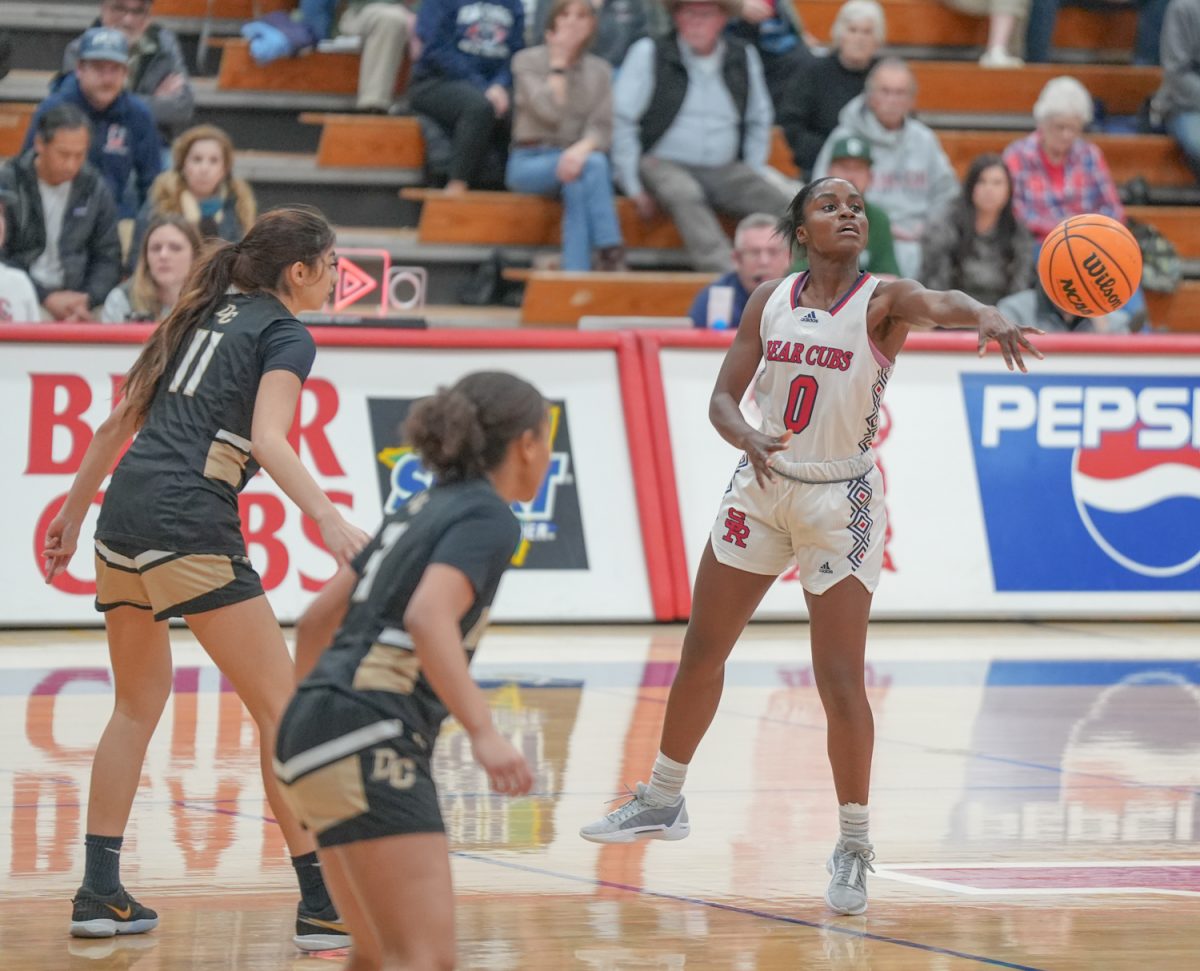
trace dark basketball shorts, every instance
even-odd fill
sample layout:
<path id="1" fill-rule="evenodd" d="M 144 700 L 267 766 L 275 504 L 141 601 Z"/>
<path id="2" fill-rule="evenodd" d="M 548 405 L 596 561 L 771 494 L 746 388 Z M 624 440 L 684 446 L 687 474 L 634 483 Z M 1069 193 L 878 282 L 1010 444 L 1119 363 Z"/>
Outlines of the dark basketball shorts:
<path id="1" fill-rule="evenodd" d="M 390 836 L 417 833 L 441 833 L 445 830 L 430 767 L 431 743 L 398 718 L 380 718 L 380 713 L 338 689 L 317 686 L 300 690 L 285 711 L 277 736 L 274 770 L 283 798 L 304 827 L 314 833 L 321 848 Z"/>
<path id="2" fill-rule="evenodd" d="M 261 580 L 247 557 L 218 554 L 184 554 L 96 540 L 95 545 L 96 575 L 96 610 L 104 612 L 119 606 L 129 606 L 153 612 L 155 621 L 206 612 L 254 598 L 264 593 Z"/>

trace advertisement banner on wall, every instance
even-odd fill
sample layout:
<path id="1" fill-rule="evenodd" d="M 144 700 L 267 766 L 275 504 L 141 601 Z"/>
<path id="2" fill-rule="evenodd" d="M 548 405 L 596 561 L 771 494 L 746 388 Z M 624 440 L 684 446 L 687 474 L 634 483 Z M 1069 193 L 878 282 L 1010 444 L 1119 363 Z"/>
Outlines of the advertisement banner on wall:
<path id="1" fill-rule="evenodd" d="M 876 617 L 1200 616 L 1200 438 L 1200 390 L 1195 357 L 1159 355 L 1053 355 L 1032 365 L 1030 375 L 1008 374 L 998 357 L 980 360 L 971 353 L 905 352 L 897 363 L 887 389 L 874 449 L 886 489 L 887 526 L 883 575 L 873 602 Z M 725 349 L 669 345 L 660 355 L 689 584 L 740 453 L 717 436 L 707 418 L 709 396 Z M 757 617 L 778 619 L 803 617 L 804 597 L 794 573 L 785 573 L 766 595 Z"/>
<path id="2" fill-rule="evenodd" d="M 429 476 L 404 449 L 397 431 L 412 402 L 472 371 L 506 369 L 527 379 L 549 397 L 554 425 L 553 463 L 539 496 L 516 509 L 524 534 L 515 565 L 503 581 L 492 616 L 498 620 L 650 620 L 653 616 L 617 364 L 613 349 L 508 349 L 456 347 L 322 347 L 304 389 L 291 439 L 307 469 L 354 523 L 373 531 L 384 508 L 429 485 Z M 38 556 L 48 525 L 59 510 L 94 432 L 111 408 L 115 386 L 136 356 L 136 344 L 6 343 L 0 356 L 0 401 L 8 418 L 0 427 L 0 448 L 9 459 L 0 470 L 6 513 L 0 523 L 3 581 L 0 585 L 0 625 L 96 623 L 91 539 L 98 502 L 87 519 L 70 570 L 51 587 L 43 583 Z M 305 519 L 265 473 L 258 474 L 241 495 L 240 506 L 248 551 L 280 620 L 293 620 L 335 569 L 314 523 Z"/>

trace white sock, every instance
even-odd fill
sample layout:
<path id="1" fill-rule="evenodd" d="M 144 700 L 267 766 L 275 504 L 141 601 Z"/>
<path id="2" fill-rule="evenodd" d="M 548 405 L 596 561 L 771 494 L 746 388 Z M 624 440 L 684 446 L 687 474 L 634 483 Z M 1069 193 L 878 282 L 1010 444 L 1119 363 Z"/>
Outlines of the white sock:
<path id="1" fill-rule="evenodd" d="M 659 752 L 653 767 L 647 793 L 653 801 L 665 805 L 672 805 L 680 798 L 688 767 L 683 763 L 676 762 Z"/>
<path id="2" fill-rule="evenodd" d="M 855 803 L 841 804 L 838 809 L 840 833 L 839 844 L 844 843 L 848 838 L 864 843 L 869 843 L 869 819 L 867 806 Z"/>

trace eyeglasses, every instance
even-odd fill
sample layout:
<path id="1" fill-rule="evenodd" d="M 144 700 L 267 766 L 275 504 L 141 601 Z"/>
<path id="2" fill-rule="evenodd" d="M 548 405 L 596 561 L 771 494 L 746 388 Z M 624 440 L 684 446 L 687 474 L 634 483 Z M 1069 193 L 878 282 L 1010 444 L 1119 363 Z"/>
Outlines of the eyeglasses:
<path id="1" fill-rule="evenodd" d="M 118 18 L 126 18 L 134 20 L 139 20 L 148 17 L 150 12 L 150 3 L 131 5 L 113 2 L 105 2 L 104 8 Z"/>

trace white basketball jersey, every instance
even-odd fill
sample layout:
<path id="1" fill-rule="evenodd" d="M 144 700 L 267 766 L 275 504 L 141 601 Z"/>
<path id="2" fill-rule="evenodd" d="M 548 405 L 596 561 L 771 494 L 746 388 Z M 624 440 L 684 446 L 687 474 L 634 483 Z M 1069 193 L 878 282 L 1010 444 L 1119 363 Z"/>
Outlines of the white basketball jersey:
<path id="1" fill-rule="evenodd" d="M 762 416 L 761 431 L 773 437 L 790 430 L 794 436 L 779 457 L 791 462 L 819 462 L 847 459 L 867 451 L 878 429 L 879 412 L 892 364 L 872 345 L 867 332 L 867 304 L 880 280 L 864 272 L 829 311 L 801 306 L 798 297 L 808 273 L 797 273 L 784 279 L 764 306 L 760 328 L 764 358 L 754 387 L 755 402 Z"/>

